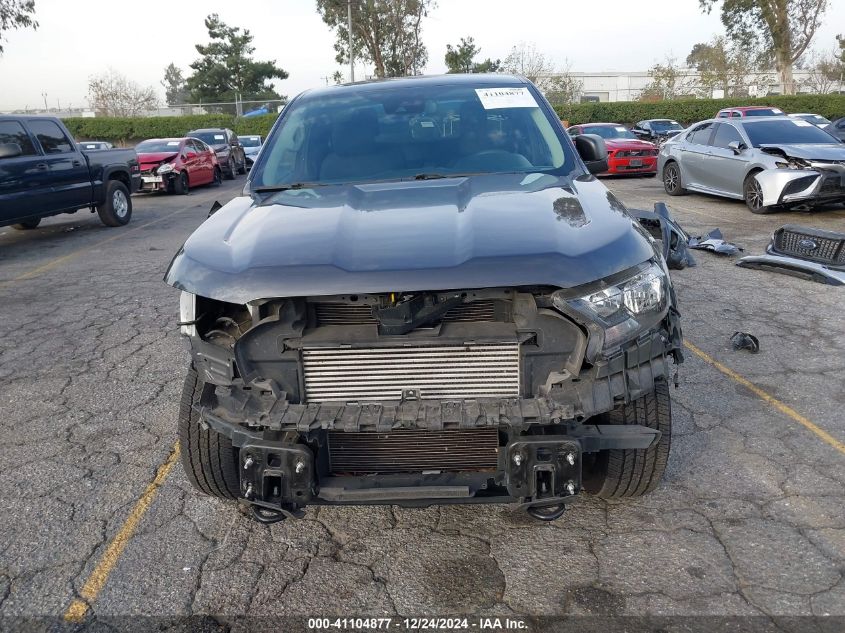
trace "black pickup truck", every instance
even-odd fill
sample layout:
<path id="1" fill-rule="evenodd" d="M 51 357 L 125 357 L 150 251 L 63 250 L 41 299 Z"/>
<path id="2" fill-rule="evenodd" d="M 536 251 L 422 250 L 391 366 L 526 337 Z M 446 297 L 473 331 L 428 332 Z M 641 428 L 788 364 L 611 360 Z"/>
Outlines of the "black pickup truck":
<path id="1" fill-rule="evenodd" d="M 103 223 L 108 226 L 122 226 L 130 221 L 132 210 L 131 193 L 137 191 L 140 181 L 140 171 L 136 153 L 130 149 L 112 149 L 86 153 L 81 151 L 61 121 L 57 118 L 41 116 L 0 116 L 0 226 L 10 225 L 18 229 L 31 229 L 37 227 L 42 218 L 63 213 L 72 213 L 82 208 L 96 209 Z"/>

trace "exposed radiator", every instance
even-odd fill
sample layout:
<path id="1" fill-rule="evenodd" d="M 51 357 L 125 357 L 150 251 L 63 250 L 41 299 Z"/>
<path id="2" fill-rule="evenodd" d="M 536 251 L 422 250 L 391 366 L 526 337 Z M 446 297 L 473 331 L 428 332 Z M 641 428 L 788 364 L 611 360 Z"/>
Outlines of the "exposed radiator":
<path id="1" fill-rule="evenodd" d="M 336 431 L 328 432 L 328 444 L 330 459 L 330 469 L 333 474 L 351 473 L 387 473 L 437 471 L 492 470 L 497 469 L 498 447 L 498 433 L 495 428 L 485 429 L 435 431 L 405 430 L 392 431 L 388 433 L 362 432 L 347 433 Z"/>
<path id="2" fill-rule="evenodd" d="M 311 402 L 338 402 L 400 400 L 406 392 L 413 390 L 420 399 L 468 399 L 488 397 L 519 397 L 520 371 L 520 352 L 518 342 L 512 343 L 447 346 L 390 347 L 357 349 L 307 348 L 302 351 L 306 401 Z"/>

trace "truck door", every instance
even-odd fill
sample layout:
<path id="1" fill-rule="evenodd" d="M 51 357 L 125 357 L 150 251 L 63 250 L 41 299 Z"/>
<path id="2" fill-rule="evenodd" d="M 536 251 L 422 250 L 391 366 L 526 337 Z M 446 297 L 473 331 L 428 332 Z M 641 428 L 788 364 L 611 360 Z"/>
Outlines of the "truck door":
<path id="1" fill-rule="evenodd" d="M 92 184 L 87 160 L 57 123 L 49 119 L 33 119 L 25 122 L 41 146 L 50 174 L 50 179 L 53 187 L 51 207 L 52 211 L 73 210 L 90 205 L 93 198 Z"/>
<path id="2" fill-rule="evenodd" d="M 0 118 L 0 145 L 13 144 L 21 148 L 20 154 L 0 158 L 0 226 L 30 217 L 37 217 L 49 211 L 52 192 L 48 165 L 28 133 L 19 121 Z"/>

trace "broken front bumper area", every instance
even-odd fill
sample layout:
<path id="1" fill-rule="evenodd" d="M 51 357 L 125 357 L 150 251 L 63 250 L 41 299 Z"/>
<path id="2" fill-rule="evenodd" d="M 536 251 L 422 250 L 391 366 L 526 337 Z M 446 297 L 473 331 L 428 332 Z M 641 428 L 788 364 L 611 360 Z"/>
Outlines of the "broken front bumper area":
<path id="1" fill-rule="evenodd" d="M 759 172 L 755 176 L 762 189 L 764 206 L 772 206 L 828 203 L 845 200 L 845 165 L 833 163 L 820 163 L 810 162 L 811 168 L 799 169 L 771 169 Z"/>
<path id="2" fill-rule="evenodd" d="M 310 504 L 331 505 L 390 504 L 416 506 L 433 504 L 515 502 L 541 519 L 557 518 L 543 510 L 563 508 L 577 497 L 582 488 L 582 461 L 584 455 L 610 449 L 647 449 L 660 440 L 660 430 L 638 425 L 571 424 L 554 429 L 554 435 L 510 435 L 503 429 L 505 438 L 497 449 L 493 468 L 474 471 L 426 471 L 410 473 L 349 475 L 327 472 L 326 461 L 329 457 L 322 441 L 316 453 L 309 444 L 295 442 L 296 435 L 268 431 L 254 432 L 226 421 L 200 407 L 200 421 L 216 432 L 229 438 L 238 450 L 238 469 L 242 499 L 253 505 L 257 519 L 266 520 L 274 514 L 280 518 L 301 516 L 303 507 Z"/>

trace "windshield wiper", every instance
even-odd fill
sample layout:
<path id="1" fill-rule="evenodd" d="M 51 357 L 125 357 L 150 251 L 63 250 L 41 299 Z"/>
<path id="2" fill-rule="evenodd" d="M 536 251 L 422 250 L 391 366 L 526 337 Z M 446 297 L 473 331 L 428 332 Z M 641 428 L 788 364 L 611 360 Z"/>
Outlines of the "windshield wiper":
<path id="1" fill-rule="evenodd" d="M 257 187 L 252 190 L 255 193 L 272 193 L 290 190 L 308 189 L 309 188 L 321 186 L 319 183 L 315 183 L 297 182 L 298 183 L 293 183 L 278 185 Z"/>
<path id="2" fill-rule="evenodd" d="M 422 173 L 414 175 L 413 179 L 418 181 L 426 180 L 443 179 L 443 178 L 452 177 L 443 174 L 437 173 Z"/>

